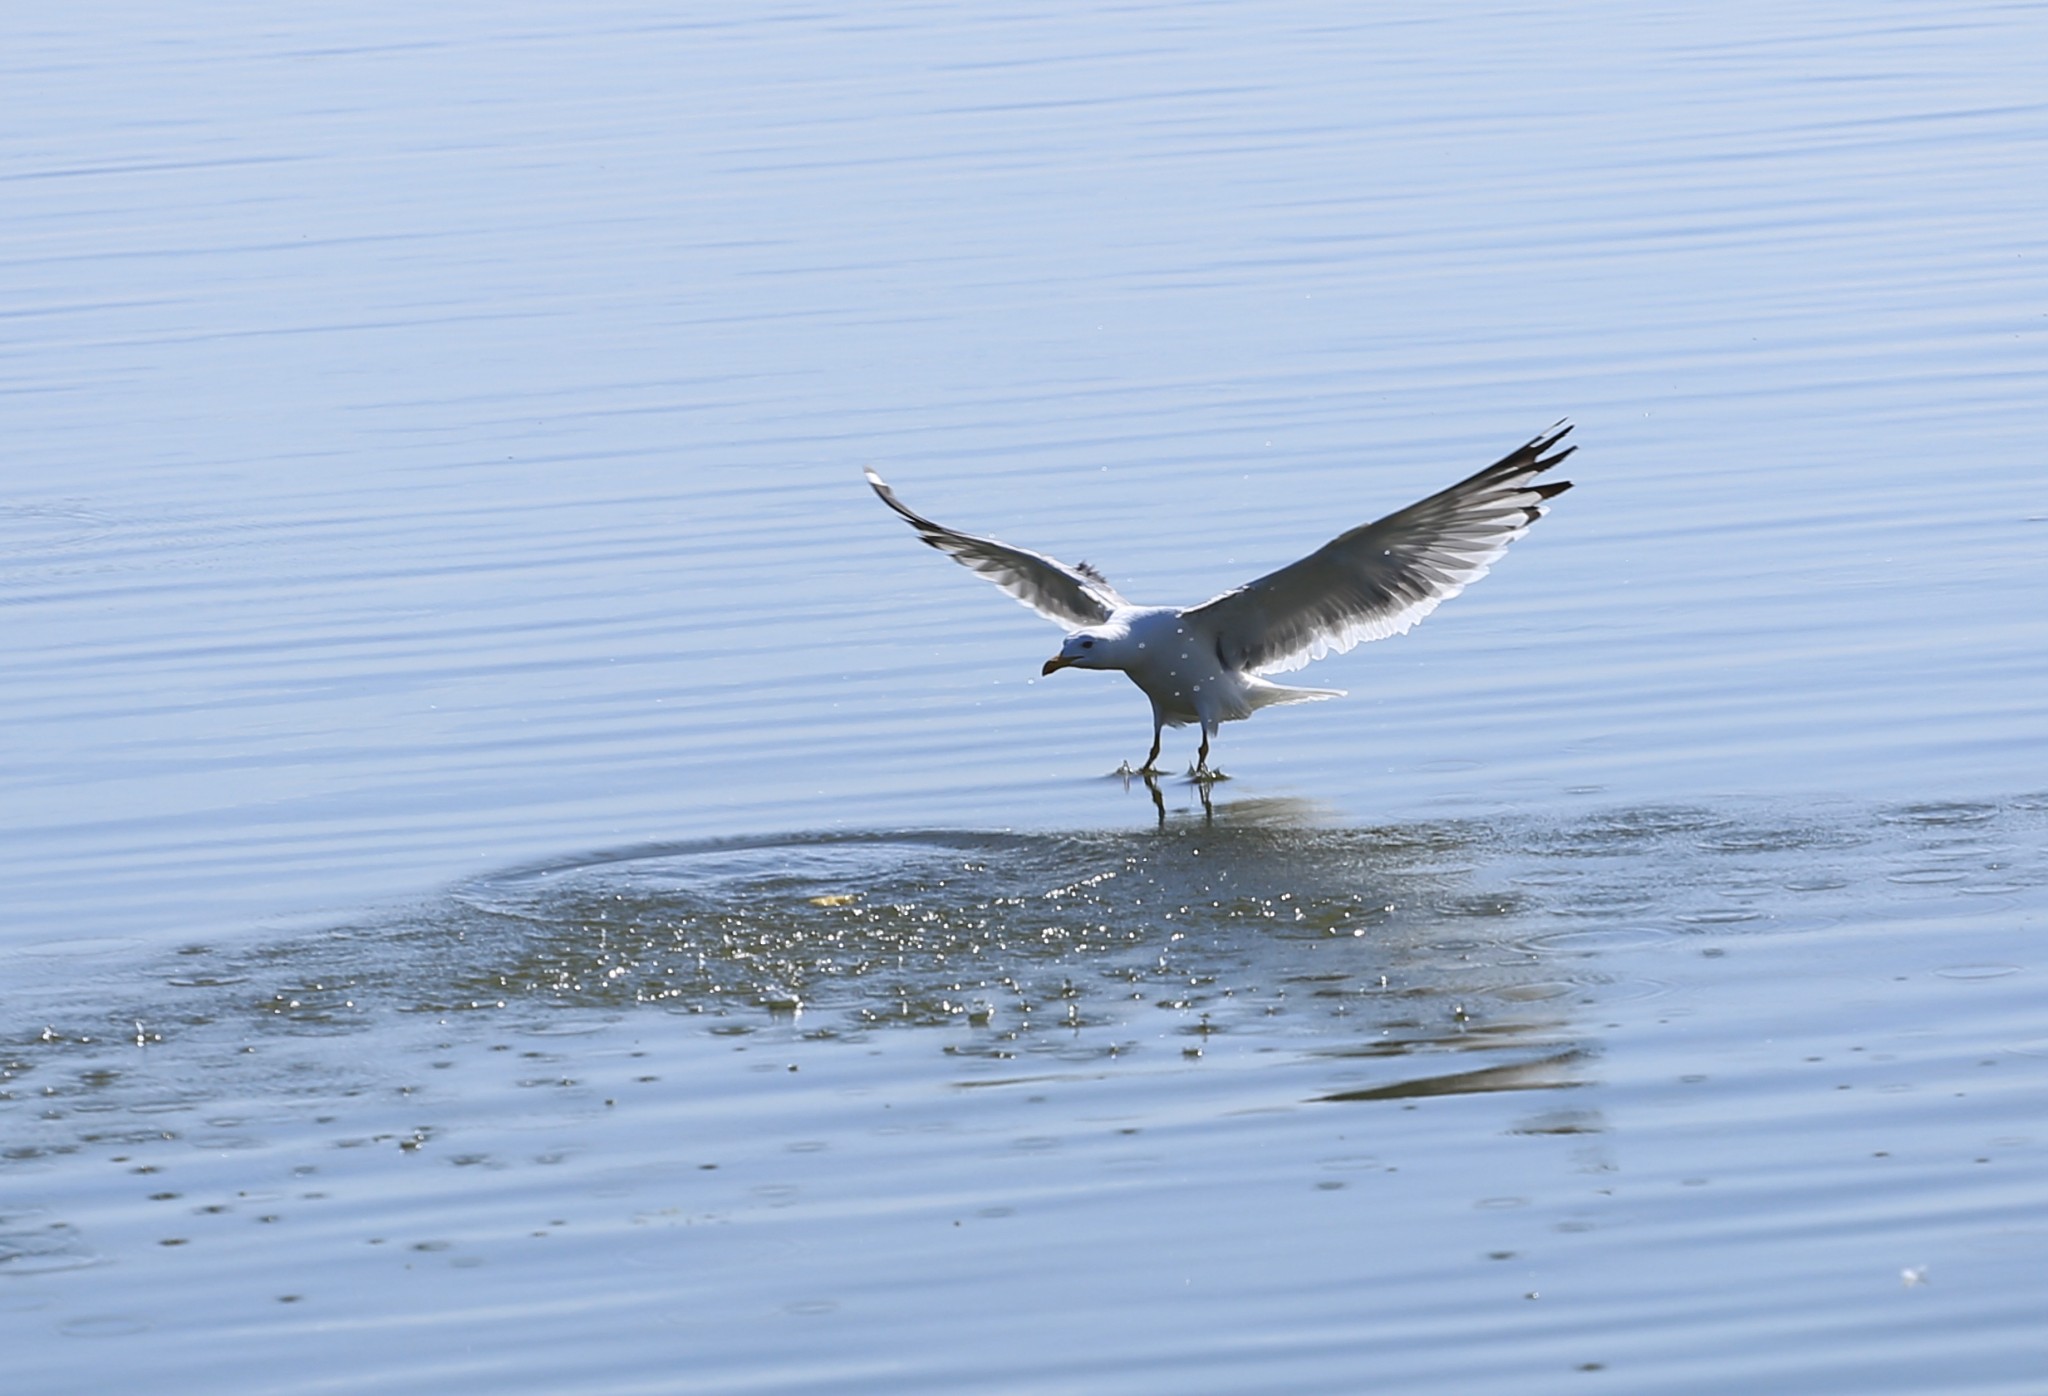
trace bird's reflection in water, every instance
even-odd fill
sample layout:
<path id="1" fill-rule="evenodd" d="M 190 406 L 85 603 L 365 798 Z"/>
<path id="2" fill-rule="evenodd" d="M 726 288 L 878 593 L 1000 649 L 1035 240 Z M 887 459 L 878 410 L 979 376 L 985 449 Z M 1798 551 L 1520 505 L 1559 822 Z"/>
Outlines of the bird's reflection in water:
<path id="1" fill-rule="evenodd" d="M 1121 780 L 1125 789 L 1129 790 L 1134 779 L 1141 782 L 1149 794 L 1155 810 L 1159 827 L 1163 829 L 1168 821 L 1168 806 L 1156 772 L 1134 770 L 1127 763 L 1112 775 Z M 1214 814 L 1212 791 L 1214 780 L 1198 778 L 1191 775 L 1188 782 L 1198 796 L 1204 820 L 1213 820 Z"/>
<path id="2" fill-rule="evenodd" d="M 1173 814 L 1198 815 L 1201 827 L 1215 827 L 1220 810 L 1214 794 L 1218 784 L 1230 778 L 1219 773 L 1199 775 L 1191 772 L 1183 778 L 1163 783 L 1159 775 L 1135 770 L 1126 765 L 1109 775 L 1129 791 L 1136 784 L 1142 784 L 1154 807 L 1157 829 L 1166 830 Z M 1285 796 L 1261 796 L 1230 799 L 1221 804 L 1221 815 L 1229 825 L 1311 829 L 1336 827 L 1343 815 L 1336 807 L 1308 799 Z M 1167 787 L 1183 788 L 1193 794 L 1193 803 L 1169 804 Z"/>

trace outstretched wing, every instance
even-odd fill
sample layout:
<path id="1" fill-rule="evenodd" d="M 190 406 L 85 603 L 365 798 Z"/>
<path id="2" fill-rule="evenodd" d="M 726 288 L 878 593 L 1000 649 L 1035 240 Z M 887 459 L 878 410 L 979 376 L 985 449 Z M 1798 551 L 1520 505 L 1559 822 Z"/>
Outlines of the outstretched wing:
<path id="1" fill-rule="evenodd" d="M 1349 531 L 1302 559 L 1190 610 L 1186 617 L 1215 641 L 1221 659 L 1233 669 L 1259 673 L 1293 670 L 1332 651 L 1343 652 L 1362 642 L 1404 632 L 1482 575 L 1547 510 L 1545 501 L 1570 488 L 1570 481 L 1536 484 L 1536 477 L 1565 459 L 1576 447 L 1545 455 L 1572 427 L 1563 423 L 1463 481 L 1376 522 Z"/>
<path id="2" fill-rule="evenodd" d="M 1017 600 L 1050 619 L 1075 628 L 1105 621 L 1116 607 L 1127 604 L 1101 574 L 1085 563 L 1070 567 L 1051 558 L 992 539 L 958 532 L 927 519 L 904 505 L 871 467 L 863 473 L 882 501 L 915 528 L 921 540 L 997 584 Z"/>

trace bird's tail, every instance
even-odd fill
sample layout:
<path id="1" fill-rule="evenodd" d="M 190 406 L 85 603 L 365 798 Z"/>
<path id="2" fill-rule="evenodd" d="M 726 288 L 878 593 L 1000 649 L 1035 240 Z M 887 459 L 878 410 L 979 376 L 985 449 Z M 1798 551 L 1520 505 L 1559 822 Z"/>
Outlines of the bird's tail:
<path id="1" fill-rule="evenodd" d="M 1275 705 L 1318 700 L 1346 696 L 1345 690 L 1297 688 L 1274 684 L 1261 679 L 1252 679 L 1247 685 L 1246 697 L 1253 710 Z"/>

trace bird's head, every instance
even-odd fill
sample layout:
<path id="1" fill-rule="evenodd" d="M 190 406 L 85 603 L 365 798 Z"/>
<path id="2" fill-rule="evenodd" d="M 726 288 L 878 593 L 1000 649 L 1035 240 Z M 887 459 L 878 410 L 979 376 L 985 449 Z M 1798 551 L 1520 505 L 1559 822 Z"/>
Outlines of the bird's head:
<path id="1" fill-rule="evenodd" d="M 1118 633 L 1102 629 L 1085 629 L 1071 633 L 1063 643 L 1060 653 L 1046 662 L 1041 671 L 1044 676 L 1063 668 L 1074 667 L 1098 669 L 1113 669 L 1119 667 L 1117 642 L 1120 637 Z"/>

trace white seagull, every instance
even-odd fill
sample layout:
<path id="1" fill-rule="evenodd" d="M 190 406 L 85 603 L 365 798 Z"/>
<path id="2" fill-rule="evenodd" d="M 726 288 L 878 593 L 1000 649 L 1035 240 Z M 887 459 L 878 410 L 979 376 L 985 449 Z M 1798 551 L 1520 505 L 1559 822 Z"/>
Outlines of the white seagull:
<path id="1" fill-rule="evenodd" d="M 1269 682 L 1261 675 L 1293 670 L 1334 651 L 1405 632 L 1486 572 L 1572 482 L 1537 483 L 1537 477 L 1570 456 L 1575 445 L 1548 453 L 1572 428 L 1563 422 L 1459 483 L 1372 523 L 1349 530 L 1300 560 L 1194 607 L 1140 606 L 1122 598 L 1100 571 L 942 526 L 910 510 L 871 468 L 864 473 L 878 497 L 916 530 L 920 538 L 1070 631 L 1058 655 L 1043 664 L 1044 676 L 1066 667 L 1123 671 L 1147 695 L 1153 709 L 1154 739 L 1140 775 L 1156 775 L 1163 727 L 1199 723 L 1203 735 L 1193 775 L 1214 780 L 1207 763 L 1211 742 L 1221 722 L 1245 719 L 1265 706 L 1343 696 L 1342 690 L 1291 688 Z"/>

